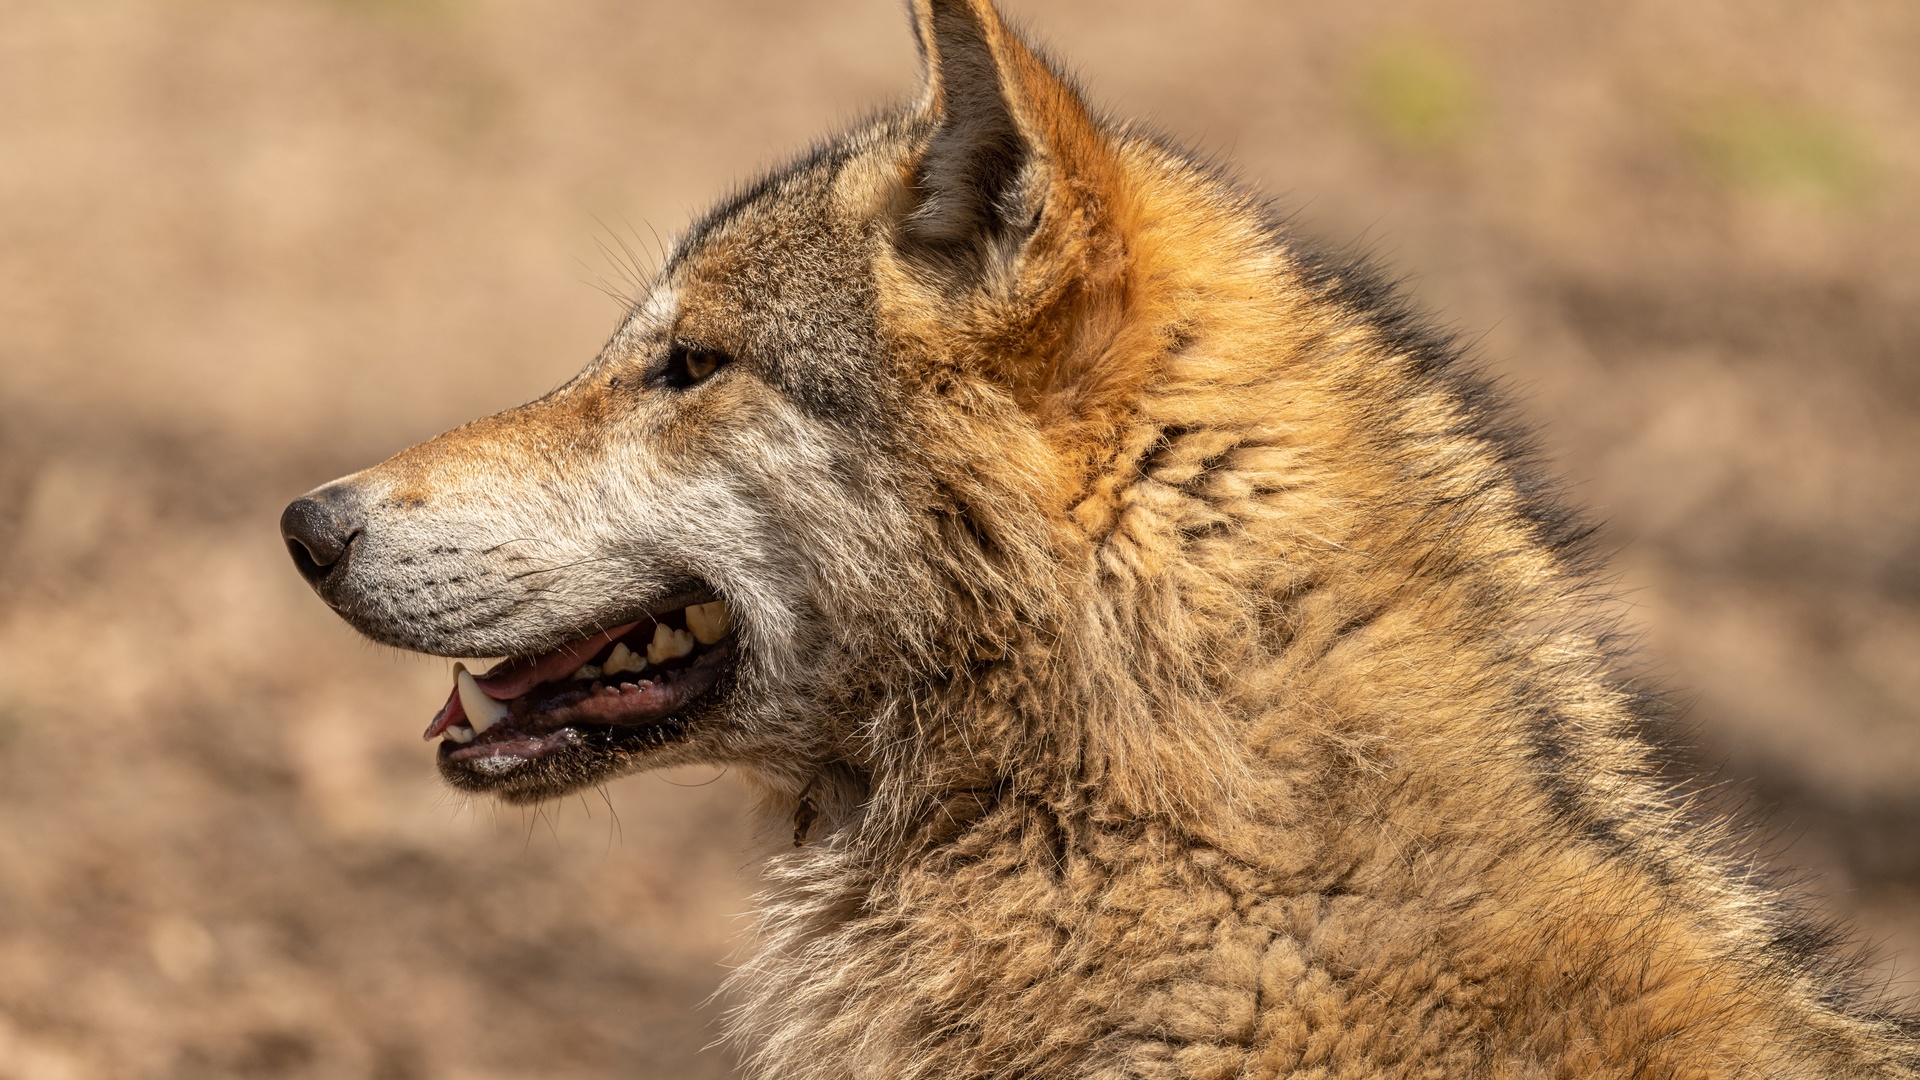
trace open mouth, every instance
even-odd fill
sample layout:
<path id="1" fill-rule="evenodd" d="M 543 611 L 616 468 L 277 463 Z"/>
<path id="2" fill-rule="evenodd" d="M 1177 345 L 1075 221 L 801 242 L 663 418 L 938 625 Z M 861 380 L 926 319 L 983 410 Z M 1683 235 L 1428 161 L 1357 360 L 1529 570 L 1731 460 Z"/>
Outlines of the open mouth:
<path id="1" fill-rule="evenodd" d="M 440 738 L 439 758 L 442 763 L 539 759 L 590 739 L 636 748 L 673 742 L 685 731 L 678 714 L 717 682 L 733 650 L 731 613 L 722 600 L 662 612 L 582 639 L 543 655 L 509 658 L 478 677 L 456 663 L 454 692 L 422 736 L 427 739 Z"/>

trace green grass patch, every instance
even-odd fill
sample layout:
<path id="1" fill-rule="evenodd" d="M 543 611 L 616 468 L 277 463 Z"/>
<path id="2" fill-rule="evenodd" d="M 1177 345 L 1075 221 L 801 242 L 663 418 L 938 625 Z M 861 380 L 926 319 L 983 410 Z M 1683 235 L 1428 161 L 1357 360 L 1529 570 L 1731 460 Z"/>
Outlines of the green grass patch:
<path id="1" fill-rule="evenodd" d="M 1838 118 L 1810 108 L 1751 99 L 1719 99 L 1696 109 L 1687 132 L 1703 162 L 1722 182 L 1737 189 L 1793 197 L 1834 205 L 1855 204 L 1869 197 L 1875 185 L 1875 166 L 1868 149 L 1855 133 Z"/>
<path id="2" fill-rule="evenodd" d="M 1378 42 L 1361 55 L 1356 66 L 1355 90 L 1359 110 L 1373 129 L 1399 145 L 1422 150 L 1442 149 L 1461 141 L 1478 122 L 1484 111 L 1484 93 L 1480 78 L 1466 58 L 1445 42 L 1426 37 L 1400 36 Z"/>

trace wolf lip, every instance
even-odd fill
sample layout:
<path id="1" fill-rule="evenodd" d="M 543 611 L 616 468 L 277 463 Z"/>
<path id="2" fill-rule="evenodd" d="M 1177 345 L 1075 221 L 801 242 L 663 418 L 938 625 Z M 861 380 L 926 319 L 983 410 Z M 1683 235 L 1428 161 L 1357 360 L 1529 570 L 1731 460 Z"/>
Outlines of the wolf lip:
<path id="1" fill-rule="evenodd" d="M 535 758 L 546 756 L 593 734 L 620 741 L 662 742 L 680 730 L 675 714 L 716 683 L 733 651 L 730 616 L 724 603 L 714 602 L 665 611 L 578 640 L 541 655 L 509 658 L 478 678 L 456 665 L 456 686 L 422 737 L 442 737 L 439 757 L 444 763 L 498 757 Z"/>

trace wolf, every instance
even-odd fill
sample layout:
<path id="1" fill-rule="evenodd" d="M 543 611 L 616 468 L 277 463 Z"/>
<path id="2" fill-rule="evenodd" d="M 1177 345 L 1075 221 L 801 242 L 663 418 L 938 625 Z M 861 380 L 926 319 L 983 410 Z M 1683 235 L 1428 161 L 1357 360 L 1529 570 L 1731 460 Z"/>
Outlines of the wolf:
<path id="1" fill-rule="evenodd" d="M 515 803 L 547 799 L 636 770 L 719 762 L 751 779 L 774 831 L 755 952 L 730 979 L 747 1074 L 763 1078 L 1912 1077 L 1920 1074 L 1920 1024 L 1874 999 L 1831 940 L 1727 851 L 1727 828 L 1694 820 L 1643 732 L 1657 712 L 1612 621 L 1589 530 L 1563 503 L 1489 383 L 1371 270 L 1297 239 L 1269 204 L 1164 138 L 1104 117 L 985 0 L 912 0 L 922 91 L 725 200 L 681 237 L 595 361 L 550 395 L 449 432 L 300 498 L 281 520 L 292 558 L 326 603 L 371 639 L 427 654 L 506 658 L 457 684 L 429 729 L 447 783 Z"/>

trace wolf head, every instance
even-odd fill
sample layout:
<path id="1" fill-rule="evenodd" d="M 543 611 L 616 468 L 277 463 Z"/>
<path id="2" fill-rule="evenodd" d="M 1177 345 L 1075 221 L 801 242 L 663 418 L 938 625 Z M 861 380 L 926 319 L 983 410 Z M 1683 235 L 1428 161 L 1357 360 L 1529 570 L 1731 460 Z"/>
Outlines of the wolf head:
<path id="1" fill-rule="evenodd" d="M 1059 616 L 1058 578 L 1108 514 L 1086 506 L 1093 477 L 1112 454 L 1110 415 L 1136 395 L 1139 372 L 1101 363 L 1125 332 L 1126 270 L 1118 146 L 1071 88 L 1008 28 L 987 0 L 915 0 L 912 18 L 926 73 L 920 99 L 818 149 L 725 202 L 686 234 L 597 358 L 570 382 L 537 401 L 473 422 L 312 492 L 287 508 L 281 527 L 297 566 L 328 604 L 371 639 L 427 654 L 510 658 L 451 699 L 440 720 L 442 773 L 455 785 L 523 801 L 552 796 L 625 770 L 699 761 L 747 765 L 777 788 L 801 788 L 827 766 L 870 771 L 887 752 L 874 730 L 985 672 Z M 724 603 L 725 632 L 685 653 L 690 616 Z M 657 636 L 665 643 L 640 671 L 608 669 L 613 647 L 638 658 Z"/>

